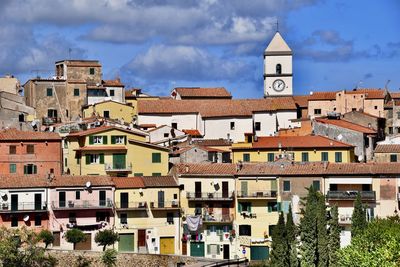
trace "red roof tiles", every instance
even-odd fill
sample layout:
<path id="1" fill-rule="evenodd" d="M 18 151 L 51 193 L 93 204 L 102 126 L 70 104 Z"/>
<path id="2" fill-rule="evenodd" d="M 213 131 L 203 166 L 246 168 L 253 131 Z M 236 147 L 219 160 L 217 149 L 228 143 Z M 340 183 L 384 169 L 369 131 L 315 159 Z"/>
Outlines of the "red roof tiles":
<path id="1" fill-rule="evenodd" d="M 111 180 L 114 182 L 116 188 L 119 189 L 126 188 L 124 189 L 131 188 L 138 188 L 161 187 L 179 187 L 179 186 L 173 176 L 143 176 L 141 177 L 115 177 Z"/>
<path id="2" fill-rule="evenodd" d="M 374 152 L 375 153 L 400 153 L 400 144 L 378 144 L 375 149 Z M 399 172 L 400 174 L 400 169 Z"/>
<path id="3" fill-rule="evenodd" d="M 118 78 L 114 80 L 102 80 L 102 84 L 103 86 L 116 87 L 124 87 L 124 86 L 121 82 L 119 78 Z"/>
<path id="4" fill-rule="evenodd" d="M 39 132 L 21 131 L 14 128 L 10 128 L 12 129 L 8 129 L 2 130 L 0 132 L 0 141 L 6 141 L 4 140 L 11 141 L 48 141 L 52 140 L 61 141 L 61 137 L 58 133 L 50 132 Z"/>
<path id="5" fill-rule="evenodd" d="M 345 128 L 355 131 L 367 134 L 376 134 L 378 133 L 374 130 L 370 128 L 366 127 L 353 123 L 344 120 L 328 119 L 316 119 L 316 122 L 333 125 L 338 127 Z"/>
<path id="6" fill-rule="evenodd" d="M 138 135 L 145 136 L 146 136 L 146 134 L 139 131 L 141 130 L 130 130 L 122 128 L 111 126 L 101 126 L 99 127 L 91 128 L 84 131 L 82 131 L 71 133 L 67 136 L 70 137 L 78 137 L 85 136 L 98 133 L 104 132 L 110 130 L 116 130 L 125 132 Z"/>
<path id="7" fill-rule="evenodd" d="M 111 179 L 114 182 L 115 186 L 117 189 L 136 188 L 144 188 L 145 186 L 143 181 L 141 177 L 115 177 Z"/>
<path id="8" fill-rule="evenodd" d="M 174 89 L 181 97 L 182 98 L 224 98 L 224 99 L 228 98 L 228 99 L 232 98 L 232 95 L 223 87 L 210 88 L 190 87 L 178 87 Z"/>
<path id="9" fill-rule="evenodd" d="M 176 164 L 174 167 L 177 173 L 183 175 L 194 175 L 192 174 L 201 175 L 226 175 L 231 176 L 235 174 L 236 172 L 236 164 L 228 163 L 201 163 L 197 164 L 191 163 L 182 163 L 180 164 Z"/>
<path id="10" fill-rule="evenodd" d="M 194 137 L 199 137 L 203 136 L 201 134 L 198 130 L 194 129 L 185 129 L 181 130 L 186 134 Z"/>
<path id="11" fill-rule="evenodd" d="M 91 182 L 91 186 L 113 186 L 114 184 L 111 177 L 109 176 L 88 175 L 82 176 L 76 176 L 65 175 L 61 176 L 56 176 L 52 181 L 50 184 L 50 187 L 74 187 L 78 186 L 85 187 L 87 182 Z"/>

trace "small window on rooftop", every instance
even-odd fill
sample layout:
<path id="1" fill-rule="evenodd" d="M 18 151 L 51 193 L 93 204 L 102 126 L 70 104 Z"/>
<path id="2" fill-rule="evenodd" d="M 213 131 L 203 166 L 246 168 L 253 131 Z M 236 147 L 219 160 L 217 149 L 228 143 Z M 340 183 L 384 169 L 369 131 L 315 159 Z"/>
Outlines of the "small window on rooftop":
<path id="1" fill-rule="evenodd" d="M 47 88 L 47 96 L 51 97 L 52 95 L 53 97 L 53 89 L 51 88 Z"/>
<path id="2" fill-rule="evenodd" d="M 114 96 L 115 94 L 115 90 L 110 90 L 110 96 Z"/>
<path id="3" fill-rule="evenodd" d="M 10 145 L 9 150 L 9 154 L 16 154 L 16 146 L 14 145 Z"/>
<path id="4" fill-rule="evenodd" d="M 80 94 L 79 88 L 75 88 L 74 91 L 74 96 L 79 96 Z"/>
<path id="5" fill-rule="evenodd" d="M 95 69 L 93 68 L 89 68 L 89 73 L 90 75 L 94 75 L 95 73 Z"/>

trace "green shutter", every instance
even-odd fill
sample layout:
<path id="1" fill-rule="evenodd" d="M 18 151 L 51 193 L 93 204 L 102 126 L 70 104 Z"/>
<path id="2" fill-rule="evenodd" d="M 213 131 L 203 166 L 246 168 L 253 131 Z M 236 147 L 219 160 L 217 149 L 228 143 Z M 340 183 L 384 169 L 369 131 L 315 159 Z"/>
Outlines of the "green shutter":
<path id="1" fill-rule="evenodd" d="M 100 164 L 104 164 L 104 154 L 102 154 L 104 153 L 100 154 Z"/>
<path id="2" fill-rule="evenodd" d="M 115 136 L 111 136 L 111 144 L 115 144 L 116 142 L 115 141 L 116 137 Z"/>
<path id="3" fill-rule="evenodd" d="M 103 136 L 103 144 L 107 144 L 107 136 Z"/>
<path id="4" fill-rule="evenodd" d="M 239 213 L 242 212 L 242 205 L 239 201 L 238 203 L 238 211 Z"/>
<path id="5" fill-rule="evenodd" d="M 269 213 L 272 212 L 272 208 L 271 204 L 268 203 L 268 207 L 267 205 L 268 211 Z"/>
<path id="6" fill-rule="evenodd" d="M 89 165 L 90 163 L 90 154 L 87 154 L 85 155 L 86 159 L 86 165 Z"/>
<path id="7" fill-rule="evenodd" d="M 152 163 L 160 163 L 161 161 L 161 153 L 152 153 Z"/>
<path id="8" fill-rule="evenodd" d="M 33 165 L 33 174 L 37 174 L 37 166 L 35 165 Z"/>
<path id="9" fill-rule="evenodd" d="M 220 255 L 220 245 L 217 245 L 217 254 Z"/>
<path id="10" fill-rule="evenodd" d="M 124 144 L 126 145 L 127 140 L 127 136 L 122 137 L 124 138 Z"/>
<path id="11" fill-rule="evenodd" d="M 252 206 L 250 201 L 248 204 L 249 210 L 248 210 L 251 214 L 252 210 Z"/>
<path id="12" fill-rule="evenodd" d="M 282 204 L 281 206 L 281 202 L 277 202 L 277 210 L 278 212 L 282 211 L 281 208 Z"/>
<path id="13" fill-rule="evenodd" d="M 27 165 L 24 165 L 24 174 L 27 174 Z"/>
<path id="14" fill-rule="evenodd" d="M 89 144 L 94 144 L 94 140 L 93 136 L 89 136 Z"/>

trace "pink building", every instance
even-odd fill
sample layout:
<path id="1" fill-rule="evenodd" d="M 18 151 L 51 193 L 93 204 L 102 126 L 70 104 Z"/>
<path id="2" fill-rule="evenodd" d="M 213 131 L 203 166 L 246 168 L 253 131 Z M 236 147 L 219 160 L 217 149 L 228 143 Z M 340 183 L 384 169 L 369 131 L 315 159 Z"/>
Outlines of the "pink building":
<path id="1" fill-rule="evenodd" d="M 41 175 L 43 176 L 52 173 L 60 176 L 62 167 L 62 161 L 61 138 L 57 133 L 45 132 L 36 132 L 20 131 L 16 129 L 6 129 L 0 131 L 0 173 L 10 175 Z"/>
<path id="2" fill-rule="evenodd" d="M 50 208 L 49 215 L 50 219 L 49 226 L 55 237 L 55 241 L 52 246 L 62 249 L 89 250 L 99 250 L 103 249 L 94 242 L 95 234 L 100 230 L 114 227 L 113 201 L 114 189 L 114 185 L 110 176 L 58 176 L 51 181 L 49 190 L 50 202 L 49 204 Z M 64 237 L 65 233 L 71 228 L 76 228 L 80 229 L 85 233 L 87 238 L 85 242 L 79 243 L 74 248 L 72 244 L 67 242 Z"/>

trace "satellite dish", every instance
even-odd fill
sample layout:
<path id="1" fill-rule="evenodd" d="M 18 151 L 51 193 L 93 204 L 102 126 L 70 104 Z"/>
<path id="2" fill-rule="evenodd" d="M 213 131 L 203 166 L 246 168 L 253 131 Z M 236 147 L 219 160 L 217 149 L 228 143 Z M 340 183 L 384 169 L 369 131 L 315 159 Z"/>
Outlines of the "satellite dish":
<path id="1" fill-rule="evenodd" d="M 24 222 L 25 222 L 29 221 L 29 217 L 30 219 L 29 215 L 25 215 L 23 218 Z"/>
<path id="2" fill-rule="evenodd" d="M 142 194 L 143 193 L 143 189 L 141 188 L 139 188 L 139 193 Z"/>
<path id="3" fill-rule="evenodd" d="M 91 183 L 89 180 L 88 182 L 86 182 L 85 186 L 87 187 L 85 188 L 90 188 L 91 187 Z"/>
<path id="4" fill-rule="evenodd" d="M 1 198 L 4 198 L 8 195 L 4 192 L 1 192 L 0 194 Z"/>

